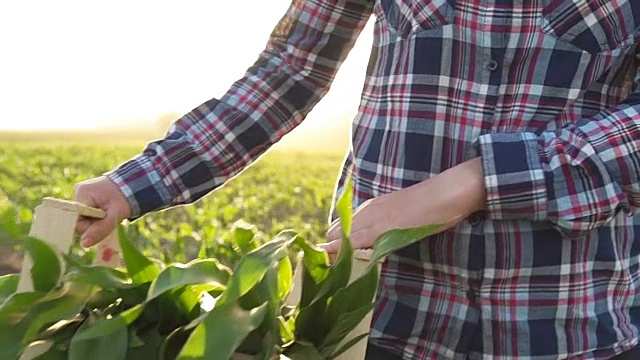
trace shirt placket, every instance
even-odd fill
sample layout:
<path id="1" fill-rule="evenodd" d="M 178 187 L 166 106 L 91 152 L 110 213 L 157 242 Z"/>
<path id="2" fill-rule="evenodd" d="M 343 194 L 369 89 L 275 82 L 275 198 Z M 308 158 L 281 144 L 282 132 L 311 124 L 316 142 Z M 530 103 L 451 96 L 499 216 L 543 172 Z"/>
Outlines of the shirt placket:
<path id="1" fill-rule="evenodd" d="M 504 11 L 504 1 L 494 0 L 481 0 L 484 11 L 481 12 L 480 19 L 482 35 L 482 43 L 479 53 L 482 55 L 477 58 L 481 79 L 484 89 L 485 120 L 480 134 L 497 132 L 500 126 L 500 113 L 498 109 L 503 106 L 504 95 L 501 90 L 505 88 L 502 84 L 508 80 L 508 67 L 510 63 L 508 49 L 513 18 L 513 12 Z M 479 326 L 473 337 L 481 337 L 471 342 L 480 348 L 471 348 L 469 358 L 473 359 L 475 354 L 482 358 L 481 353 L 491 354 L 494 346 L 491 323 L 492 311 L 488 306 L 483 307 L 483 283 L 492 279 L 491 274 L 495 273 L 497 264 L 496 257 L 499 253 L 496 248 L 497 243 L 490 223 L 472 217 L 470 221 L 472 228 L 472 238 L 483 239 L 483 241 L 470 241 L 469 264 L 470 274 L 475 274 L 470 279 L 468 298 L 471 304 L 479 309 L 480 315 Z M 512 0 L 513 7 L 521 6 L 522 0 Z"/>

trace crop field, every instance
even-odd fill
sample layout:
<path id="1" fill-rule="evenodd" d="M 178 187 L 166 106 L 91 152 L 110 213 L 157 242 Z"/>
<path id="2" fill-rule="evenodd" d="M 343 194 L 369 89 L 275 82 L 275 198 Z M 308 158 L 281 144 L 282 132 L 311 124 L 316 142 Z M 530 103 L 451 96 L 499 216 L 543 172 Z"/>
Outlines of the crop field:
<path id="1" fill-rule="evenodd" d="M 321 151 L 305 151 L 275 148 L 240 175 L 193 205 L 183 206 L 147 215 L 131 224 L 129 230 L 138 246 L 145 254 L 179 262 L 185 262 L 196 257 L 203 244 L 213 256 L 219 256 L 223 262 L 233 262 L 232 229 L 236 226 L 254 225 L 259 237 L 266 239 L 285 229 L 294 229 L 312 241 L 321 241 L 326 230 L 334 183 L 343 155 L 340 149 Z M 43 197 L 50 196 L 71 199 L 74 183 L 99 175 L 141 151 L 145 143 L 138 141 L 99 141 L 25 136 L 19 137 L 0 134 L 0 263 L 10 248 L 19 249 L 19 234 L 27 234 L 31 218 L 31 211 Z"/>
<path id="2" fill-rule="evenodd" d="M 194 204 L 150 214 L 117 230 L 123 262 L 118 267 L 92 266 L 94 251 L 85 251 L 76 243 L 64 257 L 48 242 L 26 236 L 32 220 L 32 209 L 46 196 L 71 199 L 74 184 L 105 172 L 141 151 L 141 145 L 126 142 L 53 140 L 3 138 L 0 133 L 0 318 L 5 326 L 0 329 L 0 359 L 34 358 L 61 359 L 235 359 L 363 359 L 379 276 L 379 261 L 390 253 L 421 239 L 438 227 L 431 226 L 389 232 L 380 238 L 375 249 L 356 256 L 347 237 L 341 244 L 340 251 L 330 267 L 328 254 L 312 245 L 324 239 L 335 178 L 343 156 L 338 152 L 302 152 L 285 148 L 275 149 L 226 185 Z M 345 227 L 351 226 L 352 194 L 349 187 L 336 206 Z M 32 281 L 23 282 L 17 271 L 20 265 L 7 262 L 7 254 L 19 259 L 24 252 L 32 259 L 27 273 Z M 47 226 L 57 226 L 55 215 Z"/>

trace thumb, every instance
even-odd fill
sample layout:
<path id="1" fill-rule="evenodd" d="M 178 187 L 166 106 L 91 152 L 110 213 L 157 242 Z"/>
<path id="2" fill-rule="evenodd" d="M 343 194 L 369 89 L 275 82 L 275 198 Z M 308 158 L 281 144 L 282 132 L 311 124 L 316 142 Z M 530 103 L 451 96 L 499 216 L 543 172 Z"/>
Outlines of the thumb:
<path id="1" fill-rule="evenodd" d="M 81 238 L 81 242 L 82 246 L 87 248 L 95 245 L 100 242 L 104 239 L 116 228 L 118 220 L 116 219 L 116 215 L 114 211 L 107 212 L 107 213 L 105 218 L 94 222 L 88 227 L 84 233 Z"/>

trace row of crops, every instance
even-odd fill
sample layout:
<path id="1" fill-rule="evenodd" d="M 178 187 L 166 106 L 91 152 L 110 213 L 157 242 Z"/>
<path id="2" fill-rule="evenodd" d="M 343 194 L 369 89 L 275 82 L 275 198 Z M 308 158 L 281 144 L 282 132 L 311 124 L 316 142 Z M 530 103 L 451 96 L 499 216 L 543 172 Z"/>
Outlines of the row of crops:
<path id="1" fill-rule="evenodd" d="M 371 254 L 373 260 L 362 267 L 359 277 L 352 274 L 352 265 L 356 260 L 349 241 L 343 241 L 337 258 L 330 266 L 327 254 L 313 244 L 323 241 L 332 197 L 334 178 L 341 164 L 341 155 L 276 151 L 270 153 L 240 176 L 197 203 L 149 215 L 118 230 L 124 263 L 117 269 L 91 265 L 93 252 L 83 250 L 76 242 L 68 254 L 61 254 L 41 240 L 26 237 L 32 218 L 32 209 L 46 196 L 71 199 L 74 184 L 105 172 L 139 151 L 139 146 L 80 145 L 5 143 L 0 142 L 0 254 L 28 252 L 34 262 L 30 272 L 34 290 L 20 291 L 19 275 L 0 276 L 0 323 L 7 325 L 0 330 L 0 358 L 12 359 L 33 351 L 41 359 L 72 359 L 121 360 L 135 359 L 166 360 L 174 359 L 335 360 L 362 358 L 362 349 L 352 356 L 352 346 L 365 340 L 378 278 L 378 260 L 396 249 L 423 238 L 438 226 L 390 231 L 382 236 Z M 344 231 L 349 232 L 352 206 L 349 190 L 338 205 Z"/>
<path id="2" fill-rule="evenodd" d="M 129 235 L 144 254 L 169 261 L 186 262 L 196 258 L 202 249 L 225 265 L 232 266 L 239 260 L 232 240 L 237 229 L 251 229 L 262 242 L 285 229 L 294 229 L 310 241 L 322 240 L 326 227 L 335 178 L 343 156 L 339 153 L 310 153 L 276 150 L 268 154 L 238 177 L 194 205 L 179 207 L 149 215 L 131 224 L 128 229 Z M 69 145 L 57 143 L 0 143 L 0 235 L 0 249 L 15 248 L 19 243 L 19 236 L 28 232 L 32 209 L 46 196 L 71 199 L 74 184 L 107 171 L 140 151 L 141 145 Z"/>

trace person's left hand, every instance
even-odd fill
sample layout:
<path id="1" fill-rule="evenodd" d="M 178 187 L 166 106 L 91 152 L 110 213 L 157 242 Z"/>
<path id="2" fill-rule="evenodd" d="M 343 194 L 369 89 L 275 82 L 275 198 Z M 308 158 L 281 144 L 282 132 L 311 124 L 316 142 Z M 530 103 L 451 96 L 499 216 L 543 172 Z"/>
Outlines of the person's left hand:
<path id="1" fill-rule="evenodd" d="M 444 224 L 438 231 L 443 231 L 456 225 L 474 212 L 485 209 L 485 190 L 481 160 L 477 158 L 454 167 L 436 176 L 410 187 L 375 198 L 366 201 L 356 209 L 353 215 L 350 238 L 354 248 L 360 249 L 373 247 L 375 240 L 387 230 L 416 227 L 431 224 Z M 327 234 L 327 243 L 320 245 L 330 254 L 336 254 L 339 250 L 342 231 L 340 221 L 336 220 L 331 226 Z"/>

